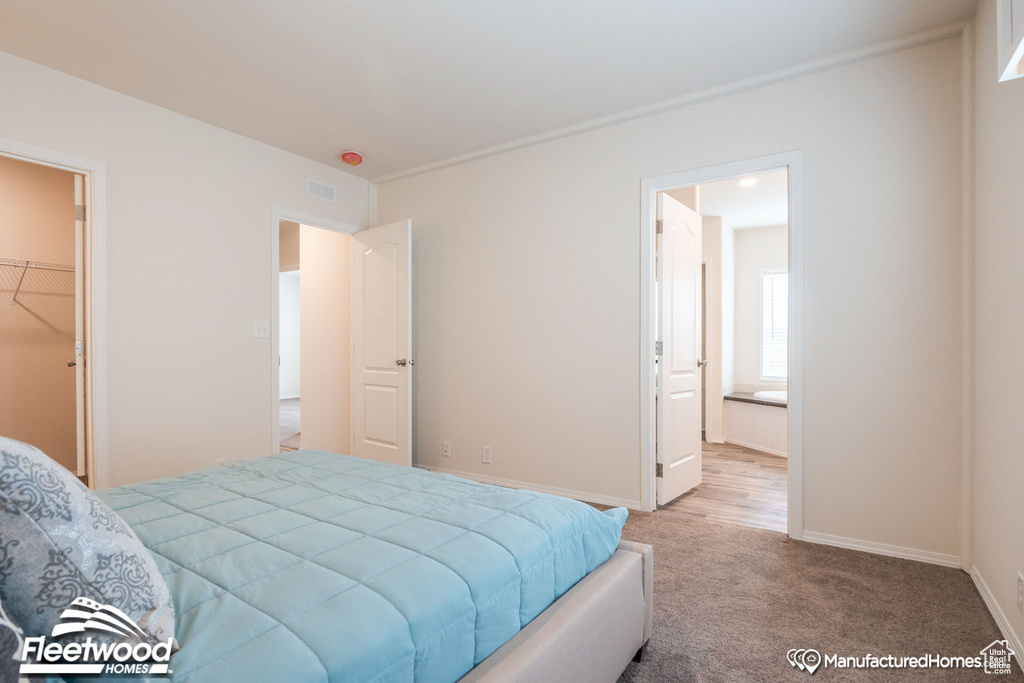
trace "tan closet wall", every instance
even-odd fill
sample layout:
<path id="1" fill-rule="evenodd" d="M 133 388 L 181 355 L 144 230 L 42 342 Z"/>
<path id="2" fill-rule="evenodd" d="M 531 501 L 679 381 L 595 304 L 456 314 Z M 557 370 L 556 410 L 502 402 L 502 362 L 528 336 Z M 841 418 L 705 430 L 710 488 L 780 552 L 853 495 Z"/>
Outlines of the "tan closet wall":
<path id="1" fill-rule="evenodd" d="M 71 470 L 76 467 L 76 426 L 75 371 L 66 364 L 75 357 L 75 289 L 74 272 L 27 270 L 15 303 L 11 303 L 23 272 L 20 268 L 0 265 L 0 434 L 33 444 Z M 0 156 L 0 258 L 40 261 L 74 266 L 75 260 L 74 174 Z"/>

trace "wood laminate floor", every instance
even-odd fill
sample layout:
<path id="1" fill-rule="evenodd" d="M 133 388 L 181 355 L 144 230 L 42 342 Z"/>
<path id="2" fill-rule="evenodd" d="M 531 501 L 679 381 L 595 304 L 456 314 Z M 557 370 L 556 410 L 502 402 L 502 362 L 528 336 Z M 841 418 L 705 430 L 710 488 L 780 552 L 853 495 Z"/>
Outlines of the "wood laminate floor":
<path id="1" fill-rule="evenodd" d="M 712 444 L 704 442 L 703 447 L 703 482 L 694 489 L 659 509 L 666 512 L 711 521 L 785 532 L 787 527 L 787 459 L 730 444 Z"/>

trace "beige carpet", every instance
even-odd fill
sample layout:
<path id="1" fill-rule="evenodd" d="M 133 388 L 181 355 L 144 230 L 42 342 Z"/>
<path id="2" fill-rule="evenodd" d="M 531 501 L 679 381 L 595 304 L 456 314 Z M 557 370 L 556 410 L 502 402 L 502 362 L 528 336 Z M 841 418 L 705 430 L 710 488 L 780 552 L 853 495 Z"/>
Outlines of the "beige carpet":
<path id="1" fill-rule="evenodd" d="M 885 682 L 894 681 L 1024 681 L 1017 659 L 1013 675 L 991 676 L 979 670 L 945 669 L 849 670 L 822 667 L 813 675 L 793 669 L 785 657 L 790 648 L 813 648 L 825 654 L 919 656 L 927 653 L 972 656 L 1001 636 L 968 575 L 959 570 L 795 541 L 777 532 L 703 521 L 675 515 L 631 513 L 622 537 L 652 544 L 655 552 L 655 608 L 653 633 L 643 664 L 630 664 L 619 683 L 690 681 L 710 682 L 845 681 Z"/>

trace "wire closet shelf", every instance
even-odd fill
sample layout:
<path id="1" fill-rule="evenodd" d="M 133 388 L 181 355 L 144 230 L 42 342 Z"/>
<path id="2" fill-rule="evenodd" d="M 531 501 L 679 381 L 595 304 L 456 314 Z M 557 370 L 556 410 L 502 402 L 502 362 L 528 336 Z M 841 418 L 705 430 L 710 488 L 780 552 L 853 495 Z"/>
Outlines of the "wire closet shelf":
<path id="1" fill-rule="evenodd" d="M 17 297 L 20 292 L 27 273 L 30 269 L 55 272 L 67 272 L 74 273 L 76 268 L 72 265 L 53 263 L 38 261 L 24 260 L 4 258 L 0 258 L 0 267 L 7 267 L 18 268 L 22 270 L 18 283 L 11 300 L 12 305 L 17 303 Z"/>

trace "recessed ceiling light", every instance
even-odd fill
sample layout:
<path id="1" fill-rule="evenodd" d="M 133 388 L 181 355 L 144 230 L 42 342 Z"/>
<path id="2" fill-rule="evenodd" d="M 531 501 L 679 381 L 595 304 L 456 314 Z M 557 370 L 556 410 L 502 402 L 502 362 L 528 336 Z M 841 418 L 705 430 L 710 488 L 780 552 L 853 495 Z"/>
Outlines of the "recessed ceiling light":
<path id="1" fill-rule="evenodd" d="M 759 181 L 759 177 L 747 177 L 739 179 L 739 185 L 743 187 L 749 187 L 755 184 Z"/>

